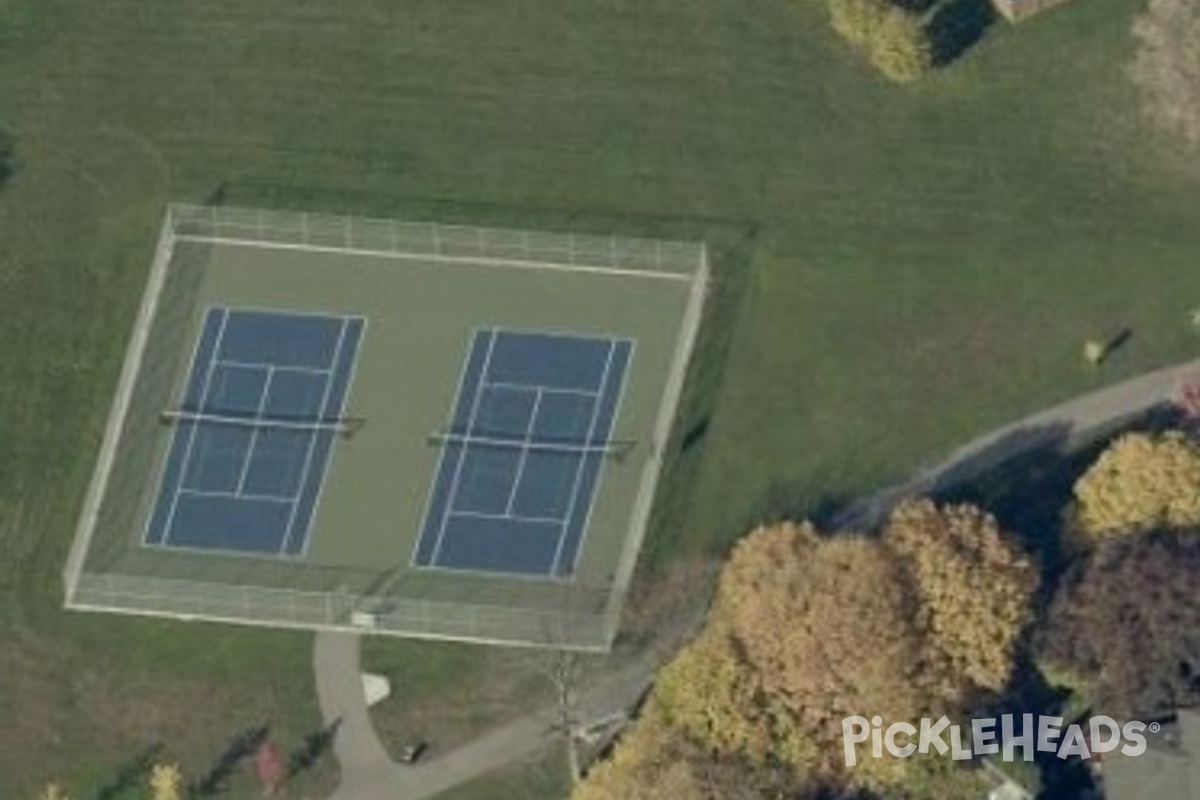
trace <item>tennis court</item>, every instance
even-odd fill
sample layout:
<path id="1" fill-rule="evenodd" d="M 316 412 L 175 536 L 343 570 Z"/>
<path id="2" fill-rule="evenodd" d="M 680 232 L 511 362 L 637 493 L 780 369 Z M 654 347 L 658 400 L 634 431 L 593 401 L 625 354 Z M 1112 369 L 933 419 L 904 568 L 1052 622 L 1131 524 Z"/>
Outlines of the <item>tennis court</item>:
<path id="1" fill-rule="evenodd" d="M 157 502 L 149 520 L 144 542 L 155 545 L 295 556 L 303 551 L 364 328 L 363 319 L 219 308 L 208 309 L 179 410 L 164 412 L 164 421 L 175 425 Z"/>
<path id="2" fill-rule="evenodd" d="M 168 214 L 65 575 L 69 608 L 310 628 L 358 629 L 409 636 L 602 650 L 610 645 L 648 520 L 703 303 L 706 273 L 703 247 L 696 244 L 176 205 Z"/>
<path id="3" fill-rule="evenodd" d="M 612 452 L 609 438 L 634 342 L 554 334 L 488 330 L 475 334 L 447 432 L 439 437 L 445 444 L 415 560 L 420 566 L 558 576 L 570 575 L 591 508 L 602 457 Z"/>

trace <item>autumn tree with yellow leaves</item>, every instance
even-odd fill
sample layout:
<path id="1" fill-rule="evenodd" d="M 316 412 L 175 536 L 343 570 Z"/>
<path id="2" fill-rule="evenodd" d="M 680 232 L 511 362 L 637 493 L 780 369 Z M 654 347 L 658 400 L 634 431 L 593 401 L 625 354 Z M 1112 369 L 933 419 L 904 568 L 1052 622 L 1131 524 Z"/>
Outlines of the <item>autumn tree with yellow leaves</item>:
<path id="1" fill-rule="evenodd" d="M 789 770 L 793 785 L 839 790 L 872 789 L 906 797 L 911 786 L 950 785 L 969 794 L 978 789 L 978 775 L 924 759 L 863 759 L 852 772 L 844 768 L 841 721 L 860 714 L 881 715 L 886 723 L 959 712 L 958 703 L 978 688 L 996 688 L 1011 670 L 1015 644 L 1028 618 L 1033 569 L 1005 539 L 993 519 L 966 507 L 939 508 L 918 502 L 899 508 L 883 538 L 820 535 L 811 525 L 786 523 L 757 529 L 736 546 L 723 570 L 707 628 L 661 672 L 644 718 L 608 761 L 581 784 L 573 800 L 604 800 L 642 795 L 619 793 L 623 783 L 655 787 L 648 796 L 710 797 L 690 784 L 705 764 L 742 760 L 761 769 Z M 958 624 L 983 626 L 977 640 L 950 630 Z M 997 582 L 980 581 L 981 570 L 997 569 Z M 687 752 L 700 752 L 700 764 L 688 764 Z"/>
<path id="2" fill-rule="evenodd" d="M 935 672 L 950 678 L 942 693 L 950 694 L 968 687 L 999 691 L 1012 674 L 1018 641 L 1032 618 L 1031 598 L 1037 582 L 1035 566 L 1000 529 L 994 517 L 968 504 L 939 507 L 929 500 L 906 501 L 893 511 L 883 531 L 883 544 L 900 558 L 913 578 L 920 608 L 920 623 L 932 648 L 927 657 L 939 664 Z"/>
<path id="3" fill-rule="evenodd" d="M 176 764 L 156 764 L 151 769 L 148 780 L 152 800 L 181 800 L 181 795 L 183 779 L 182 772 Z"/>
<path id="4" fill-rule="evenodd" d="M 734 759 L 715 757 L 688 737 L 682 736 L 667 723 L 657 705 L 651 704 L 636 726 L 617 745 L 611 758 L 597 765 L 572 796 L 572 800 L 743 800 L 760 800 L 764 797 L 779 796 L 799 797 L 776 791 L 783 788 L 767 773 L 746 768 L 746 764 Z"/>
<path id="5" fill-rule="evenodd" d="M 1109 537 L 1164 528 L 1184 528 L 1200 525 L 1200 446 L 1179 431 L 1156 435 L 1140 433 L 1123 435 L 1109 446 L 1074 486 L 1075 505 L 1071 515 L 1071 527 L 1074 533 L 1088 545 Z"/>

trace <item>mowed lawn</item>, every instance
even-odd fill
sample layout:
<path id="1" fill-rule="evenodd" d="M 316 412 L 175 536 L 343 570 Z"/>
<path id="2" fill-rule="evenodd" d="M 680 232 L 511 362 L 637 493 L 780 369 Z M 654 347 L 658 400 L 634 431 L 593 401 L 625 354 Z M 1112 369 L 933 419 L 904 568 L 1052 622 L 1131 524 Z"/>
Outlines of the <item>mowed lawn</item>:
<path id="1" fill-rule="evenodd" d="M 15 141 L 14 171 L 0 195 L 0 794 L 20 799 L 53 776 L 86 797 L 144 747 L 159 740 L 196 768 L 212 761 L 234 733 L 269 723 L 287 745 L 316 725 L 306 636 L 61 614 L 59 575 L 98 440 L 165 202 L 255 197 L 332 212 L 395 214 L 419 208 L 520 220 L 623 219 L 623 233 L 670 231 L 682 220 L 737 233 L 738 258 L 715 254 L 729 286 L 743 286 L 706 355 L 710 372 L 688 422 L 709 420 L 672 481 L 648 547 L 654 563 L 719 550 L 755 519 L 816 510 L 903 475 L 977 432 L 1090 387 L 1200 352 L 1187 312 L 1200 302 L 1200 185 L 1180 177 L 1166 144 L 1142 128 L 1125 73 L 1137 0 L 1082 0 L 1018 29 L 997 25 L 988 40 L 952 69 L 908 90 L 885 86 L 833 39 L 815 0 L 577 0 L 345 0 L 206 0 L 202 3 L 0 1 L 0 125 Z M 1082 364 L 1082 342 L 1129 327 L 1131 341 L 1100 371 Z"/>

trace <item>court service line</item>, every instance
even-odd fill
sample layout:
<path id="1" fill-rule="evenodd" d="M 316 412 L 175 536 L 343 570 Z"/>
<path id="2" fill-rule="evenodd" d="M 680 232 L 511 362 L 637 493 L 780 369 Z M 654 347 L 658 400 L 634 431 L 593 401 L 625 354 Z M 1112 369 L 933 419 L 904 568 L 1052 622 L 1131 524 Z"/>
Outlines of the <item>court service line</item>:
<path id="1" fill-rule="evenodd" d="M 257 502 L 271 502 L 279 504 L 295 504 L 298 500 L 299 496 L 286 497 L 273 495 L 249 494 L 238 491 L 233 492 L 214 490 L 182 489 L 178 494 L 199 497 L 210 497 Z"/>
<path id="2" fill-rule="evenodd" d="M 511 515 L 513 504 L 523 475 L 538 414 L 543 395 L 541 388 L 537 388 L 529 421 L 527 425 L 520 451 L 516 473 L 505 506 L 505 515 Z"/>
<path id="3" fill-rule="evenodd" d="M 326 376 L 330 374 L 331 370 L 311 367 L 290 365 L 280 365 L 267 362 L 252 362 L 233 359 L 219 359 L 219 365 L 242 369 L 269 369 L 286 372 L 294 372 Z"/>
<path id="4" fill-rule="evenodd" d="M 261 427 L 256 425 L 252 428 L 250 440 L 243 461 L 240 471 L 236 490 L 239 495 L 243 493 L 249 470 L 260 433 Z M 268 366 L 266 376 L 254 417 L 255 422 L 263 418 L 274 374 L 274 367 Z"/>
<path id="5" fill-rule="evenodd" d="M 541 524 L 547 524 L 561 526 L 562 519 L 555 517 L 529 516 L 462 510 L 451 511 L 449 516 L 498 521 L 508 521 L 520 523 Z"/>
<path id="6" fill-rule="evenodd" d="M 533 385 L 502 381 L 490 381 L 483 385 L 487 389 L 498 389 L 527 392 L 536 391 L 549 394 L 555 394 L 578 395 L 588 397 L 598 397 L 598 392 L 591 390 L 540 385 Z"/>

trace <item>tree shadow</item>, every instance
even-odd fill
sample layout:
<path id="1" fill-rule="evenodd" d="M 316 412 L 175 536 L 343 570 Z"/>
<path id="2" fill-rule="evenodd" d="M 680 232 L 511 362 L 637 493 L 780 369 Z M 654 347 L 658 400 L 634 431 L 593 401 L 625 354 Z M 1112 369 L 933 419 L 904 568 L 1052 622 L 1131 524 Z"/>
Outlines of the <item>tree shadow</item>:
<path id="1" fill-rule="evenodd" d="M 975 464 L 963 464 L 957 477 L 952 473 L 939 483 L 932 493 L 939 502 L 969 502 L 989 511 L 1039 563 L 1041 582 L 1036 600 L 1039 608 L 1044 608 L 1052 598 L 1072 558 L 1063 541 L 1064 512 L 1072 502 L 1074 485 L 1113 439 L 1126 432 L 1162 430 L 1174 426 L 1177 416 L 1171 409 L 1159 407 L 1134 417 L 1115 421 L 1110 425 L 1086 431 L 1074 431 L 1058 426 L 1031 432 L 1016 432 L 980 454 Z"/>
<path id="2" fill-rule="evenodd" d="M 779 479 L 772 482 L 756 504 L 750 510 L 738 527 L 740 533 L 762 525 L 770 525 L 787 521 L 809 520 L 819 529 L 833 533 L 840 530 L 854 529 L 854 526 L 841 526 L 836 523 L 839 511 L 850 503 L 849 496 L 813 489 L 817 486 L 828 485 L 833 481 L 823 479 L 819 476 L 805 481 Z"/>
<path id="3" fill-rule="evenodd" d="M 163 743 L 154 743 L 132 759 L 119 767 L 111 780 L 104 784 L 90 796 L 90 800 L 116 800 L 131 791 L 135 786 L 139 784 L 164 748 Z"/>
<path id="4" fill-rule="evenodd" d="M 932 8 L 938 0 L 890 0 L 889 4 L 896 7 L 915 14 L 923 14 Z"/>
<path id="5" fill-rule="evenodd" d="M 244 730 L 236 735 L 227 747 L 218 757 L 208 772 L 188 786 L 187 794 L 188 798 L 204 798 L 213 796 L 225 790 L 229 779 L 244 760 L 252 756 L 269 735 L 269 727 L 265 725 Z"/>
<path id="6" fill-rule="evenodd" d="M 300 773 L 313 767 L 327 754 L 331 751 L 337 733 L 340 728 L 342 720 L 338 718 L 329 725 L 318 730 L 306 736 L 300 745 L 287 756 L 286 779 L 291 779 Z"/>
<path id="7" fill-rule="evenodd" d="M 1020 456 L 1036 459 L 1050 459 L 1060 450 L 1070 433 L 1070 427 L 1057 422 L 1002 430 L 992 435 L 968 443 L 940 463 L 919 472 L 908 480 L 846 505 L 833 508 L 826 525 L 832 529 L 870 531 L 878 528 L 884 523 L 895 506 L 907 499 L 915 497 L 954 498 L 954 489 Z"/>
<path id="8" fill-rule="evenodd" d="M 959 58 L 982 39 L 988 29 L 996 21 L 996 13 L 989 0 L 952 0 L 939 6 L 927 23 L 927 32 L 932 50 L 934 63 L 938 67 L 946 66 Z"/>
<path id="9" fill-rule="evenodd" d="M 14 161 L 15 139 L 9 134 L 0 130 L 0 187 L 4 186 L 12 176 L 15 170 Z"/>
<path id="10" fill-rule="evenodd" d="M 1003 701 L 987 712 L 987 716 L 1013 715 L 1014 733 L 1023 733 L 1023 714 L 1033 714 L 1032 722 L 1036 727 L 1039 716 L 1063 716 L 1070 703 L 1071 691 L 1050 684 L 1029 657 L 1029 651 L 1025 650 L 1020 657 L 1022 665 L 1014 671 L 1013 677 L 1003 694 Z M 1036 750 L 1033 755 L 1040 781 L 1039 800 L 1088 800 L 1099 796 L 1095 776 L 1085 761 L 1076 756 L 1065 759 L 1058 758 L 1056 752 Z M 1064 720 L 1063 727 L 1088 719 L 1093 713 L 1091 709 L 1085 709 Z M 1014 758 L 1024 758 L 1024 750 L 1014 750 Z"/>

